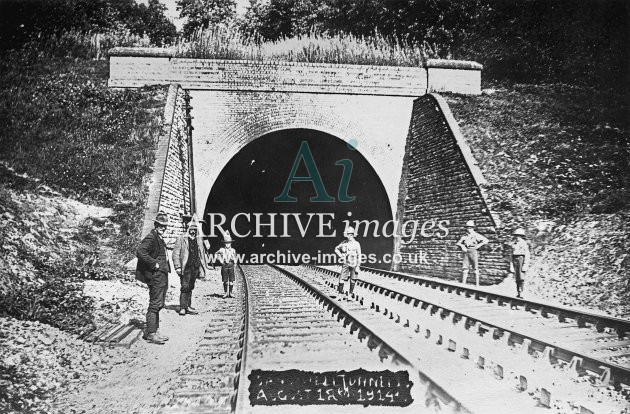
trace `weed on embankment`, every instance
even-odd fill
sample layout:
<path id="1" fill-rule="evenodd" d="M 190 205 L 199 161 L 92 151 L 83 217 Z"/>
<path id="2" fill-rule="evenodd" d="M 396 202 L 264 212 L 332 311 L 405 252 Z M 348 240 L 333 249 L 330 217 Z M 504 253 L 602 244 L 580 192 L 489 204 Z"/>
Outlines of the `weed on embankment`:
<path id="1" fill-rule="evenodd" d="M 0 58 L 0 142 L 0 174 L 3 192 L 0 213 L 3 218 L 2 235 L 10 235 L 2 245 L 3 256 L 0 262 L 0 278 L 3 282 L 0 315 L 45 322 L 71 332 L 79 332 L 91 323 L 91 303 L 82 293 L 82 280 L 121 277 L 123 264 L 134 256 L 141 230 L 147 195 L 146 181 L 152 169 L 156 145 L 161 129 L 166 87 L 150 87 L 133 90 L 112 90 L 107 87 L 108 70 L 106 61 L 56 57 L 37 50 L 6 51 Z M 81 201 L 84 206 L 94 205 L 111 212 L 107 218 L 83 216 L 84 223 L 70 223 L 67 219 L 79 215 L 61 212 L 64 199 Z M 18 209 L 10 191 L 33 196 L 21 201 Z M 50 212 L 40 196 L 44 194 L 57 200 Z M 30 207 L 31 201 L 39 206 Z"/>
<path id="2" fill-rule="evenodd" d="M 160 131 L 165 87 L 149 87 L 136 90 L 112 90 L 107 88 L 107 62 L 75 59 L 49 57 L 41 59 L 30 59 L 15 51 L 6 55 L 0 61 L 0 120 L 0 161 L 20 174 L 25 174 L 63 194 L 84 202 L 112 208 L 120 212 L 112 220 L 122 226 L 122 233 L 117 245 L 123 257 L 131 258 L 126 251 L 137 240 L 146 198 L 144 180 L 152 168 L 156 143 Z M 13 187 L 21 185 L 7 175 L 8 184 Z"/>

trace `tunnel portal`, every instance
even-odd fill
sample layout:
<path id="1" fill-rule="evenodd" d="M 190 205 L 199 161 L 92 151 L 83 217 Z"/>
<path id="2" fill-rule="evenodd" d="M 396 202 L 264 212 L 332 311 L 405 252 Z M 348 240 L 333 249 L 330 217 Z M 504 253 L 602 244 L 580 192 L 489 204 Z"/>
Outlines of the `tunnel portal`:
<path id="1" fill-rule="evenodd" d="M 205 207 L 205 234 L 212 234 L 210 222 L 219 223 L 221 214 L 226 217 L 225 230 L 232 228 L 233 247 L 247 259 L 254 253 L 275 254 L 286 263 L 295 264 L 298 255 L 309 254 L 311 263 L 326 264 L 325 252 L 330 254 L 342 239 L 347 220 L 351 226 L 355 220 L 378 221 L 378 236 L 374 237 L 374 224 L 365 235 L 361 226 L 357 239 L 361 243 L 364 254 L 372 254 L 379 260 L 386 254 L 392 254 L 394 238 L 381 236 L 382 225 L 392 219 L 392 211 L 386 191 L 378 175 L 361 153 L 361 143 L 353 140 L 347 142 L 329 134 L 311 129 L 288 129 L 270 133 L 254 140 L 240 150 L 226 165 L 213 185 Z M 212 251 L 217 251 L 221 244 L 219 233 L 215 231 L 216 237 L 210 237 Z M 268 225 L 273 219 L 274 227 Z"/>

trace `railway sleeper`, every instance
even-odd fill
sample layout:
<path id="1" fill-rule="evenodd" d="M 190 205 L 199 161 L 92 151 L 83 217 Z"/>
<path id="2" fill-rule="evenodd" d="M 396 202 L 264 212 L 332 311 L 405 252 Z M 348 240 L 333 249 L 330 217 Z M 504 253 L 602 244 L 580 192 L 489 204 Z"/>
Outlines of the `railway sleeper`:
<path id="1" fill-rule="evenodd" d="M 472 351 L 470 345 L 463 345 L 461 357 L 465 359 L 469 359 L 476 360 L 476 364 L 477 368 L 486 370 L 490 372 L 498 379 L 502 379 L 509 376 L 519 380 L 517 387 L 524 389 L 527 385 L 527 378 L 535 379 L 534 383 L 540 383 L 539 387 L 545 387 L 548 391 L 553 389 L 549 382 L 549 378 L 555 378 L 551 383 L 563 381 L 562 374 L 553 368 L 548 364 L 542 367 L 537 367 L 541 374 L 536 375 L 531 372 L 531 363 L 527 362 L 516 363 L 512 362 L 512 366 L 508 371 L 502 361 L 515 361 L 514 355 L 518 355 L 519 350 L 512 350 L 510 351 L 489 336 L 487 336 L 488 343 L 484 346 L 477 346 L 477 352 Z M 455 339 L 450 339 L 446 342 L 448 351 L 454 351 L 457 345 Z M 488 359 L 487 355 L 492 355 L 492 359 Z M 475 359 L 471 356 L 477 354 Z"/>
<path id="2" fill-rule="evenodd" d="M 547 364 L 552 364 L 557 363 L 557 359 L 554 359 L 553 351 L 552 353 L 551 350 L 544 350 L 542 360 L 547 360 Z M 529 354 L 529 352 L 531 345 L 531 340 L 527 339 L 528 340 L 523 339 L 521 342 L 521 352 L 525 352 Z M 509 344 L 511 341 L 513 345 L 516 343 L 513 338 L 510 337 L 514 335 L 507 336 L 503 333 L 502 337 L 505 337 L 505 341 Z M 479 334 L 483 334 L 483 332 L 486 328 L 479 325 L 475 323 L 477 329 L 472 329 L 477 331 Z M 418 333 L 420 332 L 420 324 L 416 324 L 415 332 Z M 578 370 L 579 366 L 575 362 L 573 364 L 577 371 L 583 372 L 583 370 Z M 426 329 L 427 337 L 430 337 L 431 333 L 431 329 Z M 469 352 L 467 348 L 462 354 L 463 357 L 466 357 L 466 353 Z M 379 305 L 372 303 L 372 307 L 376 307 L 378 309 Z M 467 319 L 466 325 L 471 324 Z M 542 309 L 540 313 L 544 313 L 544 309 Z M 411 323 L 407 323 L 404 325 L 411 325 Z M 429 307 L 425 305 L 423 308 Z M 571 361 L 568 365 L 571 366 Z M 558 318 L 562 320 L 562 317 Z M 411 302 L 411 299 L 408 301 Z"/>
<path id="3" fill-rule="evenodd" d="M 553 367 L 563 365 L 564 369 L 575 374 L 572 376 L 582 376 L 590 371 L 584 369 L 579 360 L 572 357 L 575 355 L 570 355 L 567 363 L 565 363 L 566 356 L 562 359 L 560 365 L 558 359 L 552 350 L 543 348 L 541 361 L 545 360 L 545 365 L 541 362 L 541 366 Z M 531 340 L 527 338 L 522 339 L 513 335 L 506 336 L 505 334 L 501 335 L 509 345 L 512 341 L 512 348 L 518 348 L 520 352 L 529 354 L 530 350 L 535 354 L 540 345 L 537 343 L 533 347 Z M 616 384 L 611 379 L 607 379 L 604 372 L 598 382 L 604 384 Z M 462 359 L 470 358 L 470 351 L 466 346 L 462 346 Z M 479 335 L 483 335 L 483 330 L 480 325 L 475 324 L 477 329 L 473 328 Z M 420 332 L 420 323 L 417 323 L 414 331 L 417 333 Z M 527 381 L 527 377 L 522 375 L 518 378 Z M 471 322 L 467 319 L 464 325 L 470 326 Z M 427 337 L 429 337 L 431 331 L 427 329 Z M 453 344 L 449 342 L 449 348 L 453 349 Z M 557 368 L 553 368 L 555 369 L 554 375 L 558 375 Z M 589 409 L 584 405 L 580 405 L 584 409 Z M 544 306 L 540 313 L 545 313 Z M 560 315 L 559 320 L 563 320 L 563 315 Z M 412 326 L 411 322 L 404 325 Z M 551 387 L 547 387 L 546 390 L 549 391 Z M 453 327 L 459 324 L 453 323 Z M 606 330 L 600 327 L 600 331 Z M 580 325 L 586 325 L 580 322 Z M 453 319 L 456 317 L 453 314 Z M 520 347 L 515 346 L 520 344 Z M 412 302 L 410 298 L 409 303 Z M 426 308 L 428 306 L 422 306 Z M 576 320 L 576 325 L 578 324 Z"/>

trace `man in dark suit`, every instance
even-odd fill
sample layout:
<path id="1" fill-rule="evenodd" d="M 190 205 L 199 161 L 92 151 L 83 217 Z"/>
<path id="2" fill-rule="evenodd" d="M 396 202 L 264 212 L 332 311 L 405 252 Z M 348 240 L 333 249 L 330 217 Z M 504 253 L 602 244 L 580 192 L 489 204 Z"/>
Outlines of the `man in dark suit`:
<path id="1" fill-rule="evenodd" d="M 168 283 L 168 274 L 170 270 L 166 247 L 163 237 L 168 225 L 168 216 L 164 212 L 159 212 L 154 220 L 154 228 L 141 242 L 136 251 L 138 260 L 136 272 L 136 279 L 147 284 L 149 288 L 149 303 L 146 318 L 146 330 L 143 338 L 151 343 L 158 344 L 164 344 L 169 338 L 162 336 L 158 333 L 159 325 L 159 311 L 164 307 Z"/>

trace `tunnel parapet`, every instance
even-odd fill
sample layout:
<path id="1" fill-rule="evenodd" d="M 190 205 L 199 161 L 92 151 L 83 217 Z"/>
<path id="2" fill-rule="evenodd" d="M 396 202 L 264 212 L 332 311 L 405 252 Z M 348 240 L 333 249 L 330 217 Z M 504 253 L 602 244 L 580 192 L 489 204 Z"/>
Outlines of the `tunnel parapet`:
<path id="1" fill-rule="evenodd" d="M 449 92 L 465 94 L 480 94 L 481 65 L 475 62 L 429 59 L 420 67 L 385 66 L 300 62 L 204 59 L 177 57 L 173 50 L 152 48 L 114 48 L 109 51 L 110 69 L 109 86 L 118 88 L 139 87 L 147 85 L 177 83 L 185 89 L 206 90 L 296 92 L 399 96 L 417 97 L 430 92 Z"/>

